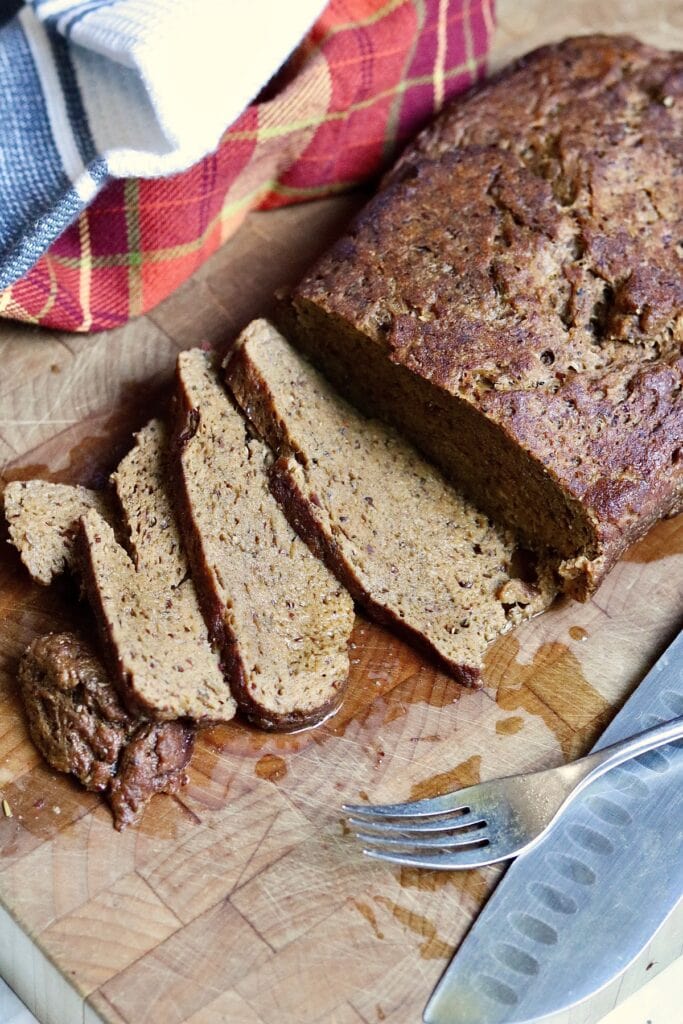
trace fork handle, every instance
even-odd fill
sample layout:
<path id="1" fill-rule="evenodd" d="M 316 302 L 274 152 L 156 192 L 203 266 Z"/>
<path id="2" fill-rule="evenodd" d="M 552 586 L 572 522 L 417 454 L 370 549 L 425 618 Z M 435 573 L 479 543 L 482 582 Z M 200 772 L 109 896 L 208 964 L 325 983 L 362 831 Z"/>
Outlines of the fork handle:
<path id="1" fill-rule="evenodd" d="M 577 789 L 583 789 L 586 785 L 613 768 L 643 753 L 683 737 L 683 715 L 657 726 L 645 730 L 625 740 L 609 745 L 574 762 L 574 766 L 581 771 Z"/>

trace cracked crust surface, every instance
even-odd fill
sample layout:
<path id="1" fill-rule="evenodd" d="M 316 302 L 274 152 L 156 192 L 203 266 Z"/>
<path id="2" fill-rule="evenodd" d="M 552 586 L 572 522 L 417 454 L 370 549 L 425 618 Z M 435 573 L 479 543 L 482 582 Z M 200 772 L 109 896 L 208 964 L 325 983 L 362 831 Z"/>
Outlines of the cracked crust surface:
<path id="1" fill-rule="evenodd" d="M 522 531 L 529 542 L 546 544 L 561 553 L 568 590 L 585 597 L 624 548 L 660 517 L 681 509 L 683 420 L 681 344 L 683 340 L 683 54 L 662 52 L 625 37 L 582 37 L 536 51 L 449 108 L 403 155 L 377 196 L 295 292 L 290 326 L 299 343 L 355 400 L 394 420 L 452 475 L 463 481 L 480 505 Z"/>

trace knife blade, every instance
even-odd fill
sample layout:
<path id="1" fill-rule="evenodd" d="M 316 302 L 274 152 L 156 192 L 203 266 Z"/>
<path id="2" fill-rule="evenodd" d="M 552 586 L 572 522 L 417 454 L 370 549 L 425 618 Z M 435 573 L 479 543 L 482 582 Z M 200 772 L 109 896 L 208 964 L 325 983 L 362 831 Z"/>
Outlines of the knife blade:
<path id="1" fill-rule="evenodd" d="M 424 1011 L 424 1024 L 532 1024 L 587 1000 L 624 972 L 683 899 L 683 741 L 679 740 L 612 770 L 592 784 L 566 811 L 542 843 L 513 862 L 439 981 Z M 594 751 L 683 713 L 683 631 L 652 668 L 594 746 Z"/>

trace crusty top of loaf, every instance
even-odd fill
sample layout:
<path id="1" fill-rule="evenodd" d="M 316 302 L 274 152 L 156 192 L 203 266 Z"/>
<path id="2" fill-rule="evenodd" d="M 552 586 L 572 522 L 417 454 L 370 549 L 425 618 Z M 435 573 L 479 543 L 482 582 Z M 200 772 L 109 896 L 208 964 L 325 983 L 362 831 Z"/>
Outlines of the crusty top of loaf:
<path id="1" fill-rule="evenodd" d="M 448 109 L 406 152 L 388 177 L 386 188 L 363 210 L 350 232 L 320 261 L 295 295 L 295 302 L 312 302 L 384 346 L 390 359 L 476 407 L 499 424 L 586 505 L 597 522 L 618 524 L 627 535 L 630 521 L 671 510 L 681 471 L 680 448 L 683 432 L 681 343 L 683 334 L 683 54 L 663 52 L 626 37 L 593 36 L 574 39 L 536 51 Z"/>

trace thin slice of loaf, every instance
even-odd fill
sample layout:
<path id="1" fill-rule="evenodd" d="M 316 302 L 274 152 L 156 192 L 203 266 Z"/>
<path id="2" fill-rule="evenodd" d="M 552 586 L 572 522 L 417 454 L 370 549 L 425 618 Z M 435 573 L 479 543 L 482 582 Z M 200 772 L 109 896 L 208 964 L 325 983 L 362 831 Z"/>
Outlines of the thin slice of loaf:
<path id="1" fill-rule="evenodd" d="M 268 488 L 267 465 L 272 456 L 264 445 L 248 437 L 245 423 L 221 385 L 208 357 L 197 349 L 178 356 L 176 392 L 176 441 L 178 500 L 194 576 L 213 638 L 219 643 L 234 694 L 241 710 L 263 728 L 283 729 L 315 724 L 334 710 L 340 702 L 348 672 L 347 642 L 353 623 L 352 599 L 293 532 Z"/>
<path id="2" fill-rule="evenodd" d="M 41 480 L 9 482 L 4 493 L 4 510 L 8 523 L 10 540 L 19 552 L 22 561 L 34 580 L 43 585 L 49 585 L 58 575 L 73 568 L 73 547 L 79 519 L 89 508 L 94 508 L 107 520 L 111 519 L 110 505 L 106 495 L 84 487 L 53 483 Z"/>
<path id="3" fill-rule="evenodd" d="M 220 668 L 218 656 L 211 647 L 166 489 L 166 440 L 163 425 L 154 420 L 137 435 L 136 445 L 114 474 L 114 484 L 130 533 L 130 545 L 136 566 L 127 551 L 119 544 L 113 531 L 95 509 L 90 509 L 82 518 L 76 551 L 87 594 L 95 611 L 101 640 L 111 671 L 124 693 L 127 703 L 160 720 L 187 717 L 197 720 L 228 720 L 234 716 L 235 705 Z"/>
<path id="4" fill-rule="evenodd" d="M 337 395 L 325 380 L 263 319 L 248 326 L 226 364 L 227 376 L 236 398 L 261 435 L 280 455 L 272 470 L 272 488 L 298 532 L 326 562 L 355 597 L 377 620 L 395 627 L 439 659 L 461 682 L 476 682 L 487 643 L 523 619 L 547 607 L 555 591 L 550 572 L 543 570 L 532 584 L 515 572 L 521 561 L 513 539 L 474 508 L 389 427 L 363 417 Z"/>

